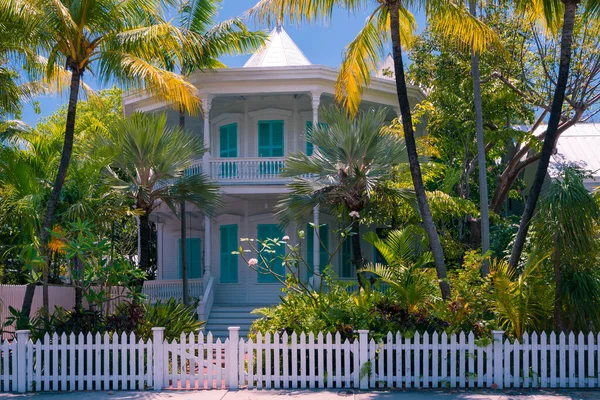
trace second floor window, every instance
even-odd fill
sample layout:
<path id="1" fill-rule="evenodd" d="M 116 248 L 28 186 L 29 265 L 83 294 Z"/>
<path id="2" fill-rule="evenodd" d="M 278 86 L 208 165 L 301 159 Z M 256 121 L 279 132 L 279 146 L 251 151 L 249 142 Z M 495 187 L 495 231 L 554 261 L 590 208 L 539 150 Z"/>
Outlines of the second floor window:
<path id="1" fill-rule="evenodd" d="M 258 121 L 258 157 L 283 157 L 284 153 L 284 121 L 280 120 L 272 120 L 268 121 Z"/>

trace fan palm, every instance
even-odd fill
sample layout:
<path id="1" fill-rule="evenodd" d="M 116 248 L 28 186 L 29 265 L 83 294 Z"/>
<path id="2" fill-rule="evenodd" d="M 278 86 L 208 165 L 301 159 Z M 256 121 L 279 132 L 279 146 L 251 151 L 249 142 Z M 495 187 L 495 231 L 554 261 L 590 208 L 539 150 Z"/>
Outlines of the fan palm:
<path id="1" fill-rule="evenodd" d="M 287 224 L 293 220 L 300 222 L 308 219 L 314 207 L 318 206 L 324 211 L 336 216 L 341 210 L 347 215 L 353 212 L 359 213 L 366 208 L 376 192 L 386 190 L 382 184 L 389 175 L 392 167 L 406 161 L 406 154 L 404 142 L 398 135 L 387 131 L 385 122 L 387 113 L 386 109 L 363 111 L 355 118 L 349 116 L 344 112 L 333 107 L 322 111 L 322 115 L 325 123 L 313 128 L 309 139 L 314 149 L 313 154 L 309 156 L 301 152 L 287 155 L 282 176 L 294 178 L 288 185 L 290 191 L 278 204 L 279 213 L 282 223 Z M 360 241 L 360 218 L 353 218 L 351 226 L 352 258 L 357 271 L 364 265 Z M 390 190 L 387 194 L 397 198 L 413 200 L 412 192 L 407 190 Z"/>
<path id="2" fill-rule="evenodd" d="M 458 38 L 476 51 L 480 51 L 493 42 L 497 42 L 496 36 L 482 23 L 471 16 L 463 4 L 448 0 L 424 0 L 417 2 L 398 0 L 377 0 L 375 8 L 362 29 L 351 43 L 346 48 L 336 87 L 336 98 L 343 103 L 351 113 L 357 112 L 362 91 L 370 82 L 372 74 L 386 51 L 386 44 L 391 41 L 394 61 L 396 86 L 411 174 L 420 212 L 429 241 L 440 282 L 442 295 L 445 299 L 450 297 L 450 288 L 446 280 L 446 270 L 443 251 L 428 205 L 419 162 L 402 57 L 402 45 L 406 46 L 410 43 L 413 32 L 416 26 L 414 17 L 407 7 L 415 5 L 424 8 L 432 28 L 450 36 Z M 335 7 L 345 8 L 351 13 L 367 8 L 374 2 L 367 0 L 261 0 L 248 12 L 260 20 L 271 21 L 277 20 L 282 21 L 285 17 L 294 22 L 322 20 L 331 20 Z"/>
<path id="3" fill-rule="evenodd" d="M 574 28 L 580 2 L 584 4 L 584 11 L 581 17 L 593 20 L 600 15 L 600 0 L 587 0 L 583 2 L 579 0 L 546 0 L 542 1 L 518 0 L 515 7 L 528 14 L 531 18 L 542 19 L 553 32 L 562 24 L 560 44 L 560 59 L 555 84 L 554 94 L 547 127 L 535 175 L 529 191 L 527 200 L 510 257 L 510 265 L 516 267 L 521 258 L 527 235 L 548 170 L 550 159 L 554 150 L 558 136 L 558 129 L 569 78 Z"/>
<path id="4" fill-rule="evenodd" d="M 420 307 L 433 297 L 436 289 L 432 283 L 434 279 L 426 268 L 434 262 L 431 253 L 423 251 L 428 244 L 423 243 L 421 229 L 414 227 L 408 227 L 401 230 L 396 230 L 389 232 L 386 238 L 381 240 L 375 232 L 369 232 L 364 235 L 364 239 L 375 247 L 386 261 L 387 265 L 379 264 L 368 264 L 362 271 L 375 274 L 381 281 L 387 284 L 400 300 L 401 304 L 411 312 L 417 312 Z"/>
<path id="5" fill-rule="evenodd" d="M 155 115 L 136 113 L 129 118 L 110 127 L 108 137 L 100 138 L 94 149 L 107 157 L 108 163 L 106 170 L 106 184 L 114 189 L 125 193 L 134 200 L 136 208 L 142 211 L 139 231 L 141 244 L 140 265 L 147 270 L 150 262 L 150 232 L 149 215 L 162 201 L 177 215 L 176 205 L 183 199 L 194 204 L 205 213 L 211 214 L 220 203 L 220 195 L 217 184 L 212 183 L 205 174 L 185 175 L 185 171 L 190 167 L 194 159 L 202 156 L 206 150 L 203 141 L 199 136 L 176 127 L 167 125 L 166 115 Z"/>
<path id="6" fill-rule="evenodd" d="M 257 48 L 263 44 L 266 37 L 264 32 L 249 31 L 241 19 L 236 18 L 215 24 L 218 9 L 223 0 L 187 0 L 182 2 L 180 12 L 180 25 L 185 36 L 198 36 L 202 47 L 200 51 L 201 57 L 185 57 L 181 62 L 182 73 L 188 75 L 195 71 L 216 68 L 223 68 L 226 66 L 217 59 L 224 54 L 244 54 Z M 180 205 L 181 231 L 181 248 L 182 278 L 183 290 L 182 295 L 184 304 L 188 305 L 187 281 L 186 264 L 187 266 L 185 212 L 185 200 L 181 200 Z M 179 128 L 185 129 L 185 110 L 180 108 Z"/>

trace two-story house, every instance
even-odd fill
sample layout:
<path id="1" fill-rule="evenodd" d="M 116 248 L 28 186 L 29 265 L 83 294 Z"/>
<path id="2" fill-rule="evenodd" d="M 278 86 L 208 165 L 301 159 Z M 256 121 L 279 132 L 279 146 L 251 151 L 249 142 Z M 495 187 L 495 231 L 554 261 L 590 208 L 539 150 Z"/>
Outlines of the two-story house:
<path id="1" fill-rule="evenodd" d="M 251 309 L 278 302 L 281 286 L 270 276 L 256 273 L 237 256 L 230 254 L 239 247 L 239 237 L 262 238 L 288 236 L 296 243 L 298 229 L 307 229 L 307 225 L 291 226 L 282 231 L 273 210 L 280 196 L 286 193 L 286 180 L 279 175 L 287 153 L 312 150 L 306 139 L 307 128 L 319 122 L 319 109 L 334 103 L 333 95 L 338 70 L 322 65 L 313 65 L 282 28 L 277 26 L 270 34 L 267 44 L 253 55 L 242 68 L 230 68 L 196 73 L 190 78 L 202 100 L 202 116 L 186 118 L 186 127 L 202 136 L 210 152 L 192 167 L 190 172 L 204 171 L 222 186 L 224 205 L 211 219 L 188 205 L 187 259 L 191 295 L 202 299 L 198 311 L 208 322 L 208 328 L 217 335 L 229 324 L 241 325 L 243 334 L 253 317 L 248 316 Z M 151 215 L 157 230 L 157 280 L 146 282 L 144 290 L 152 298 L 181 297 L 180 222 L 166 206 L 162 205 Z M 395 83 L 380 72 L 363 95 L 362 109 L 388 107 L 390 121 L 399 114 Z M 161 104 L 143 97 L 128 96 L 124 102 L 125 112 L 166 112 L 173 124 L 178 124 L 178 114 Z M 321 229 L 322 242 L 333 247 L 338 239 L 336 220 L 315 210 L 313 223 L 326 225 Z M 346 247 L 333 263 L 340 279 L 357 279 Z M 324 257 L 319 245 L 315 245 L 310 228 L 304 245 L 306 256 L 314 269 L 319 269 Z M 417 87 L 408 87 L 413 105 L 425 97 Z M 373 250 L 365 246 L 367 258 L 373 258 Z"/>

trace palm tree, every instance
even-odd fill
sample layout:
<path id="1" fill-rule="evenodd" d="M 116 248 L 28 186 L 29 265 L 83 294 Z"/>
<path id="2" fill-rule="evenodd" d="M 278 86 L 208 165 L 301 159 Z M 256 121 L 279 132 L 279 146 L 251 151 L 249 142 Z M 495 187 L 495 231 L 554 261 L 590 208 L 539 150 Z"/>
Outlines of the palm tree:
<path id="1" fill-rule="evenodd" d="M 486 154 L 484 138 L 483 119 L 480 70 L 479 63 L 479 52 L 473 51 L 471 55 L 471 71 L 473 83 L 473 88 L 476 130 L 479 180 L 480 206 L 481 242 L 481 250 L 484 255 L 489 251 L 490 247 L 489 214 L 489 206 L 487 181 L 486 158 Z M 477 6 L 476 0 L 469 0 L 469 9 L 474 18 L 476 18 Z M 483 262 L 481 271 L 483 276 L 489 275 L 489 263 L 487 257 Z"/>
<path id="2" fill-rule="evenodd" d="M 165 69 L 187 48 L 195 50 L 189 53 L 200 57 L 198 41 L 185 39 L 180 30 L 164 19 L 161 0 L 133 1 L 111 0 L 85 0 L 73 2 L 61 0 L 0 0 L 0 13 L 3 22 L 9 26 L 18 26 L 23 47 L 33 46 L 48 58 L 44 69 L 32 64 L 28 66 L 32 75 L 51 77 L 56 75 L 57 66 L 65 66 L 70 74 L 68 85 L 69 96 L 62 154 L 39 234 L 41 249 L 45 252 L 60 196 L 72 155 L 77 107 L 83 77 L 87 72 L 104 81 L 112 80 L 129 87 L 142 88 L 170 103 L 174 102 L 192 111 L 198 108 L 199 101 L 195 94 L 195 88 L 181 77 Z M 32 299 L 35 287 L 30 285 L 26 294 L 23 309 L 28 309 L 27 300 Z M 58 81 L 59 87 L 65 82 Z"/>
<path id="3" fill-rule="evenodd" d="M 244 54 L 254 50 L 262 45 L 266 37 L 265 33 L 261 31 L 256 32 L 248 30 L 244 23 L 238 18 L 236 18 L 215 24 L 215 19 L 222 0 L 187 0 L 182 2 L 180 10 L 180 25 L 184 34 L 201 38 L 200 42 L 203 47 L 201 51 L 202 57 L 187 57 L 180 61 L 182 74 L 188 75 L 198 70 L 202 70 L 226 67 L 217 59 L 223 54 Z M 183 293 L 183 304 L 188 304 L 186 264 L 187 263 L 185 213 L 185 200 L 180 201 L 182 275 Z M 179 108 L 179 129 L 185 129 L 185 112 L 184 108 Z"/>
<path id="4" fill-rule="evenodd" d="M 334 216 L 341 211 L 346 215 L 359 215 L 367 207 L 375 194 L 383 192 L 398 199 L 414 201 L 412 192 L 407 190 L 389 190 L 382 185 L 383 181 L 389 177 L 393 166 L 406 162 L 406 154 L 404 142 L 398 135 L 386 130 L 387 109 L 371 110 L 359 113 L 355 119 L 343 111 L 332 107 L 323 110 L 322 115 L 325 123 L 313 128 L 309 139 L 314 149 L 313 154 L 309 156 L 302 152 L 288 155 L 281 176 L 294 178 L 288 185 L 290 192 L 278 204 L 278 214 L 283 224 L 288 224 L 293 220 L 300 222 L 307 221 L 315 205 Z M 353 216 L 351 224 L 352 261 L 358 272 L 365 265 L 361 249 L 360 218 Z"/>
<path id="5" fill-rule="evenodd" d="M 534 179 L 530 188 L 527 200 L 510 257 L 510 265 L 515 268 L 520 261 L 530 224 L 534 214 L 543 183 L 547 174 L 551 156 L 555 147 L 558 136 L 558 127 L 560 122 L 569 76 L 574 26 L 580 0 L 547 0 L 539 2 L 535 2 L 528 0 L 519 0 L 516 4 L 517 8 L 533 17 L 544 20 L 550 29 L 558 26 L 562 16 L 562 28 L 560 50 L 560 58 L 556 80 L 555 90 L 544 140 Z M 584 3 L 585 8 L 582 18 L 597 18 L 600 11 L 600 0 L 589 0 Z"/>
<path id="6" fill-rule="evenodd" d="M 150 263 L 150 236 L 151 230 L 149 217 L 159 202 L 163 202 L 177 215 L 177 205 L 183 199 L 192 203 L 209 215 L 220 205 L 220 195 L 217 184 L 212 183 L 205 174 L 184 175 L 185 171 L 190 167 L 194 159 L 202 156 L 206 150 L 203 141 L 199 136 L 180 129 L 175 126 L 168 126 L 166 116 L 136 113 L 129 118 L 118 122 L 109 128 L 109 133 L 107 137 L 102 138 L 95 144 L 94 149 L 107 157 L 108 165 L 105 183 L 116 190 L 124 192 L 135 201 L 135 207 L 142 213 L 139 217 L 139 231 L 141 243 L 140 260 L 141 267 L 147 269 Z"/>
<path id="7" fill-rule="evenodd" d="M 362 29 L 351 43 L 346 48 L 336 87 L 336 98 L 344 104 L 351 113 L 357 112 L 363 88 L 369 85 L 372 74 L 386 51 L 386 44 L 391 40 L 394 61 L 396 86 L 411 174 L 420 212 L 434 258 L 443 298 L 450 299 L 450 287 L 446 280 L 446 270 L 443 251 L 428 205 L 415 141 L 414 131 L 402 57 L 402 45 L 408 45 L 416 25 L 414 17 L 406 7 L 410 5 L 424 8 L 432 28 L 454 38 L 458 38 L 475 51 L 480 51 L 493 42 L 497 42 L 496 35 L 482 23 L 471 16 L 465 7 L 450 0 L 422 0 L 416 3 L 402 0 L 378 0 L 375 8 Z M 343 8 L 352 13 L 366 9 L 374 2 L 367 0 L 261 0 L 248 13 L 263 21 L 283 21 L 286 16 L 293 22 L 330 21 L 335 7 Z"/>

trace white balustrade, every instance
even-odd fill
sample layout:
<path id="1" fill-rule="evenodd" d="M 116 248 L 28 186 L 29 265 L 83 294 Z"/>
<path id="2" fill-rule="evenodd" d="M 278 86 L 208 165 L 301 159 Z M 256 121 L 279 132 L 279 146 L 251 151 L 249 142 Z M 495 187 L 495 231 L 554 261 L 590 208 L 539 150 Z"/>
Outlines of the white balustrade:
<path id="1" fill-rule="evenodd" d="M 183 285 L 182 280 L 178 279 L 179 280 L 164 280 L 144 281 L 143 292 L 148 298 L 148 301 L 152 303 L 159 301 L 163 302 L 171 298 L 178 299 L 182 299 L 183 295 Z M 203 295 L 203 279 L 188 279 L 188 293 L 191 298 L 201 299 Z"/>

